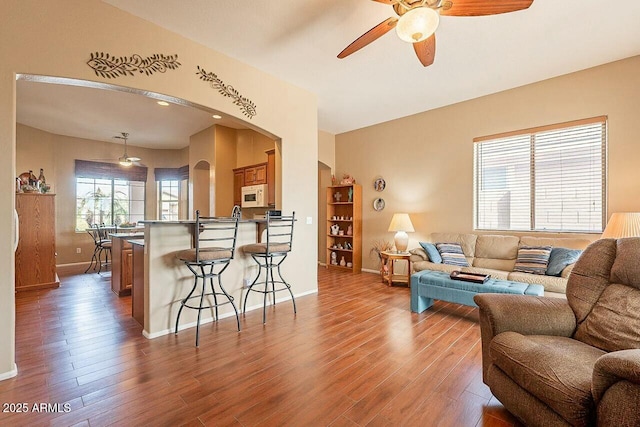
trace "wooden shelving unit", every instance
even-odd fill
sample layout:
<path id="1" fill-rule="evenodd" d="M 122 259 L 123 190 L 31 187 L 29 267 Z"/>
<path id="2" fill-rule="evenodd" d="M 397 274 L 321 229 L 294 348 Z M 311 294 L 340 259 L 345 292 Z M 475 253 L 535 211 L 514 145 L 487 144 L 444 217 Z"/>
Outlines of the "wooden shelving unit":
<path id="1" fill-rule="evenodd" d="M 362 187 L 356 183 L 352 185 L 337 185 L 328 187 L 326 195 L 327 199 L 327 223 L 326 227 L 327 239 L 327 252 L 326 263 L 327 267 L 360 273 L 362 265 Z M 336 225 L 343 234 L 334 234 L 332 230 Z M 336 253 L 336 261 L 338 265 L 332 264 L 332 253 Z M 339 265 L 344 258 L 344 266 Z M 351 227 L 351 235 L 347 234 Z M 335 194 L 341 194 L 337 199 Z M 348 197 L 351 192 L 351 199 Z M 352 266 L 347 266 L 349 262 Z"/>

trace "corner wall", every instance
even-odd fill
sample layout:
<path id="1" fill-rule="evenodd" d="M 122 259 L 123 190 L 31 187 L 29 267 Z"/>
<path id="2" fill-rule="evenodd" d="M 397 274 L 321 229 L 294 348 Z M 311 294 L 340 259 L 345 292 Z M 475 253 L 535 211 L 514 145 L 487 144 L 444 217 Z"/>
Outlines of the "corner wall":
<path id="1" fill-rule="evenodd" d="M 366 256 L 375 240 L 393 241 L 393 233 L 387 231 L 393 212 L 406 212 L 410 214 L 416 232 L 410 234 L 410 248 L 415 247 L 432 232 L 473 232 L 473 138 L 492 134 L 602 115 L 608 115 L 609 137 L 608 214 L 623 211 L 640 211 L 640 171 L 638 167 L 640 124 L 640 56 L 623 60 L 499 93 L 342 134 L 336 136 L 336 176 L 350 172 L 363 187 L 363 268 L 376 269 L 376 261 Z M 373 180 L 380 176 L 386 180 L 386 189 L 381 192 L 374 191 Z M 386 203 L 385 209 L 379 212 L 374 211 L 372 204 L 375 197 L 382 197 Z M 580 236 L 595 240 L 599 235 L 590 234 Z"/>

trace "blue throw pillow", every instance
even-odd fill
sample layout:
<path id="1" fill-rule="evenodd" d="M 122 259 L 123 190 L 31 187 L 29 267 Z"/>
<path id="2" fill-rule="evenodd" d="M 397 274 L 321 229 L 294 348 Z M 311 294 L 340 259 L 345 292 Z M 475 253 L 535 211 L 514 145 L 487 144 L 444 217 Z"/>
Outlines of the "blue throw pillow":
<path id="1" fill-rule="evenodd" d="M 432 263 L 436 263 L 438 264 L 442 263 L 442 258 L 435 245 L 431 243 L 425 242 L 419 242 L 420 246 L 424 249 L 427 254 L 429 259 Z"/>
<path id="2" fill-rule="evenodd" d="M 456 243 L 436 243 L 436 247 L 442 258 L 443 265 L 445 264 L 463 267 L 468 267 L 469 265 L 466 259 L 460 244 Z"/>
<path id="3" fill-rule="evenodd" d="M 560 276 L 564 268 L 571 264 L 575 263 L 580 256 L 582 252 L 581 250 L 575 250 L 564 248 L 557 248 L 553 247 L 551 252 L 548 265 L 546 272 L 546 275 L 553 276 Z"/>

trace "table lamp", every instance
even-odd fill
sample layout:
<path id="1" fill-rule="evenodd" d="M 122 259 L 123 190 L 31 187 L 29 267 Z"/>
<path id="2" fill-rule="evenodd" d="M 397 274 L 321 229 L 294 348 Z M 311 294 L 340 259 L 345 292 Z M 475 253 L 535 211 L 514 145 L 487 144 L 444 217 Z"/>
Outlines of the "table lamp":
<path id="1" fill-rule="evenodd" d="M 407 232 L 413 232 L 415 231 L 409 216 L 407 213 L 395 213 L 392 218 L 388 231 L 395 231 L 396 233 L 394 239 L 395 245 L 397 252 L 406 252 L 408 245 L 408 237 Z"/>
<path id="2" fill-rule="evenodd" d="M 613 213 L 609 220 L 601 238 L 613 238 L 636 237 L 640 237 L 640 213 L 632 212 L 623 212 L 621 213 Z"/>

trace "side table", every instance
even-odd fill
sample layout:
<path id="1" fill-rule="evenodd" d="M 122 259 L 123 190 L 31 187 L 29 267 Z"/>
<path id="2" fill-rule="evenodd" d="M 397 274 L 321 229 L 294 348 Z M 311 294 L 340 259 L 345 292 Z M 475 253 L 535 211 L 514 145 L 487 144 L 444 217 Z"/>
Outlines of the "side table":
<path id="1" fill-rule="evenodd" d="M 410 287 L 411 265 L 410 256 L 411 254 L 407 252 L 402 252 L 384 251 L 380 253 L 381 257 L 381 277 L 383 282 L 387 282 L 387 286 L 392 286 L 393 282 L 400 283 L 404 283 Z M 399 260 L 403 260 L 407 262 L 407 268 L 406 273 L 399 274 L 394 272 L 394 263 Z"/>

